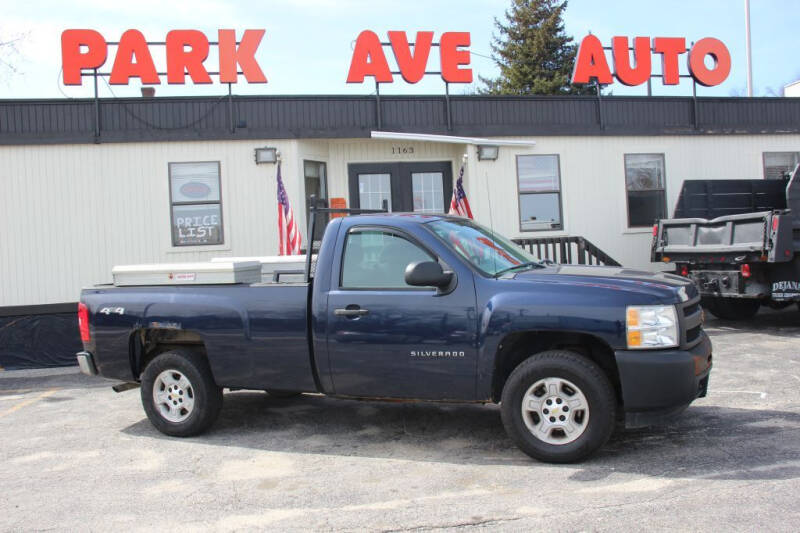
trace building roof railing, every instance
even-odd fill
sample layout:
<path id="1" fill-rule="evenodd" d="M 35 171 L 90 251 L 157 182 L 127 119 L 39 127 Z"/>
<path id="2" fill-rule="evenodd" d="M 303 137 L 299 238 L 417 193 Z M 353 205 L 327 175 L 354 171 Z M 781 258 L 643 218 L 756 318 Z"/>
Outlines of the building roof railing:
<path id="1" fill-rule="evenodd" d="M 787 133 L 800 133 L 800 98 L 763 98 L 584 96 L 379 96 L 328 95 L 324 96 L 224 96 L 180 97 L 20 100 L 0 100 L 0 144 L 99 143 L 201 140 L 323 138 L 369 138 L 371 130 L 439 134 L 469 137 L 571 135 L 665 135 Z"/>

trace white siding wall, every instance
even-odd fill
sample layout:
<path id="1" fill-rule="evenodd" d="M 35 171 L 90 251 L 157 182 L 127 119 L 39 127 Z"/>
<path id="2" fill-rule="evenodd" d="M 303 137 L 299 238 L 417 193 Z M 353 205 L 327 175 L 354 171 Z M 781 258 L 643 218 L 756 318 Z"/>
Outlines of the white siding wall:
<path id="1" fill-rule="evenodd" d="M 625 265 L 649 269 L 650 229 L 627 230 L 624 153 L 665 153 L 668 211 L 672 213 L 683 178 L 761 178 L 763 151 L 800 151 L 800 135 L 745 135 L 730 136 L 587 137 L 538 137 L 534 148 L 502 147 L 497 162 L 477 162 L 475 147 L 453 144 L 377 141 L 363 139 L 318 141 L 236 141 L 27 146 L 0 146 L 0 306 L 41 304 L 76 301 L 81 287 L 111 281 L 110 268 L 116 264 L 199 261 L 222 255 L 269 255 L 277 253 L 275 165 L 255 165 L 252 149 L 262 146 L 277 146 L 282 154 L 282 173 L 288 194 L 305 239 L 305 202 L 302 177 L 302 160 L 309 159 L 328 162 L 328 195 L 348 199 L 347 168 L 348 163 L 400 161 L 451 161 L 455 180 L 463 153 L 470 153 L 464 183 L 477 220 L 489 225 L 489 200 L 496 230 L 510 237 L 561 235 L 583 235 Z M 171 247 L 168 181 L 168 162 L 220 161 L 225 242 L 222 246 L 177 248 Z M 515 159 L 516 154 L 560 154 L 565 230 L 558 232 L 520 232 Z M 414 154 L 392 154 L 392 146 L 414 146 Z"/>
<path id="2" fill-rule="evenodd" d="M 298 217 L 302 219 L 302 191 L 296 141 L 226 141 L 220 142 L 126 143 L 92 145 L 0 146 L 0 306 L 25 305 L 77 301 L 81 287 L 111 281 L 111 267 L 117 264 L 201 261 L 223 255 L 263 255 L 277 253 L 276 165 L 255 165 L 253 148 L 267 145 L 278 147 L 282 154 L 283 164 L 282 172 L 287 192 Z M 220 161 L 225 244 L 219 246 L 174 248 L 171 244 L 168 178 L 168 163 L 183 161 Z"/>
<path id="3" fill-rule="evenodd" d="M 495 230 L 510 237 L 532 237 L 559 235 L 584 236 L 626 266 L 649 269 L 659 267 L 649 262 L 652 228 L 627 229 L 626 195 L 624 171 L 624 153 L 664 153 L 665 159 L 667 210 L 672 215 L 683 179 L 763 178 L 762 153 L 766 151 L 800 151 L 800 135 L 729 135 L 722 136 L 586 137 L 537 137 L 533 149 L 502 147 L 497 162 L 478 162 L 472 149 L 466 178 L 468 195 L 476 217 L 480 222 L 488 225 L 490 197 Z M 519 214 L 516 179 L 516 158 L 517 154 L 560 154 L 564 230 L 552 232 L 523 232 L 519 230 Z"/>

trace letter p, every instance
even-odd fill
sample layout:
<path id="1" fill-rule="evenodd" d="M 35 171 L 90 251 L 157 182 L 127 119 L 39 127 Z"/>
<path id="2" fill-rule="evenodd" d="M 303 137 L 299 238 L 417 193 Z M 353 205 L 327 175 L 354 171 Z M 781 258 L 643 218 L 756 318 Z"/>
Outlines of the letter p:
<path id="1" fill-rule="evenodd" d="M 61 38 L 63 79 L 64 85 L 81 85 L 81 70 L 98 68 L 105 63 L 107 56 L 107 43 L 101 34 L 94 30 L 85 30 L 71 29 L 63 31 Z M 82 47 L 86 47 L 86 51 L 82 53 Z"/>

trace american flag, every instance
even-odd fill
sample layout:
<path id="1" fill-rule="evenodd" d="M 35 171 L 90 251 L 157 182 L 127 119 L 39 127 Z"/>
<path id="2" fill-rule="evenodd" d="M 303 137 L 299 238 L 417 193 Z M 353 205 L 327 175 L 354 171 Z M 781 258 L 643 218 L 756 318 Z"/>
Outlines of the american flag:
<path id="1" fill-rule="evenodd" d="M 464 165 L 462 164 L 459 172 L 459 176 L 456 185 L 453 189 L 453 194 L 448 214 L 455 215 L 472 219 L 473 217 L 467 197 L 463 187 L 463 183 Z"/>
<path id="2" fill-rule="evenodd" d="M 279 247 L 279 255 L 296 255 L 300 254 L 301 242 L 301 237 L 299 229 L 294 217 L 281 177 L 281 166 L 278 162 L 277 173 L 277 189 L 278 211 Z"/>

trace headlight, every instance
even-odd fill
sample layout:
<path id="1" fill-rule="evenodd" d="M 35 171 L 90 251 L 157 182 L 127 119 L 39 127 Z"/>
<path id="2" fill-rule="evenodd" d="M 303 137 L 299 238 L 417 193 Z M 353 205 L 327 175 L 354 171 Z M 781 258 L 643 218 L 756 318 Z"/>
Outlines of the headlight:
<path id="1" fill-rule="evenodd" d="M 665 306 L 628 306 L 626 312 L 626 321 L 627 343 L 629 349 L 665 348 L 678 346 L 679 342 L 676 310 L 673 305 Z"/>

